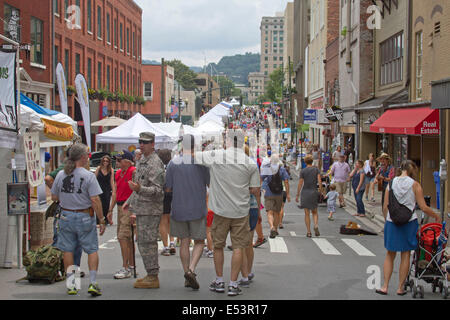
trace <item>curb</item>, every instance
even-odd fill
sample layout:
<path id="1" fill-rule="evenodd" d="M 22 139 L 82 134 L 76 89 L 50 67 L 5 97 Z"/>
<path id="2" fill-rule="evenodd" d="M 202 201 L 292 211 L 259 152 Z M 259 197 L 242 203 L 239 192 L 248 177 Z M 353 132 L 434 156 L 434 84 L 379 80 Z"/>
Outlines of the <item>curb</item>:
<path id="1" fill-rule="evenodd" d="M 384 230 L 385 220 L 384 222 L 384 217 L 379 214 L 375 213 L 372 209 L 366 208 L 366 216 L 365 218 L 359 217 L 362 219 L 366 219 L 375 224 Z M 352 196 L 344 195 L 346 205 L 355 211 L 357 210 L 357 207 L 355 199 L 354 200 Z"/>

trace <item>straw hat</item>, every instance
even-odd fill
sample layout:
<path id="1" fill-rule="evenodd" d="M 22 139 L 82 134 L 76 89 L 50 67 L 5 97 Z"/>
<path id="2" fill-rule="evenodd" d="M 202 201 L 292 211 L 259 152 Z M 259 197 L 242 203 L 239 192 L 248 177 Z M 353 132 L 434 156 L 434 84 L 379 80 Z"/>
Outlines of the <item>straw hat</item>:
<path id="1" fill-rule="evenodd" d="M 382 159 L 388 159 L 386 160 L 390 161 L 392 160 L 390 156 L 386 153 L 383 153 L 375 160 L 380 161 Z"/>

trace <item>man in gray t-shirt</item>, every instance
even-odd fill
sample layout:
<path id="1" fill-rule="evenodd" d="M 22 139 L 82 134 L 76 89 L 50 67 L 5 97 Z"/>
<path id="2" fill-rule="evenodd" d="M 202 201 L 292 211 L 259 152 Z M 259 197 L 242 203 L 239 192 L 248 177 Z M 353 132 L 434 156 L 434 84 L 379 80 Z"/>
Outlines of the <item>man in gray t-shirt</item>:
<path id="1" fill-rule="evenodd" d="M 171 209 L 170 230 L 170 235 L 181 239 L 180 252 L 180 256 L 185 275 L 186 285 L 198 291 L 199 285 L 194 272 L 202 254 L 206 237 L 206 216 L 207 212 L 206 199 L 207 190 L 206 189 L 210 182 L 209 169 L 203 166 L 194 164 L 193 154 L 194 146 L 194 137 L 186 134 L 183 138 L 183 156 L 177 156 L 168 164 L 166 172 L 166 192 L 173 192 Z M 193 250 L 191 259 L 189 249 L 192 238 L 195 244 Z"/>

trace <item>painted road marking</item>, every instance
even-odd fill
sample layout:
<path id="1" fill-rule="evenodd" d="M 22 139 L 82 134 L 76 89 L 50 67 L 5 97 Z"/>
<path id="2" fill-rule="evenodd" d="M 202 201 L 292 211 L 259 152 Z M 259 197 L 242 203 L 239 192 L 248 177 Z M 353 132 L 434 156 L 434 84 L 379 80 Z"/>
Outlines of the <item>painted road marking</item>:
<path id="1" fill-rule="evenodd" d="M 312 238 L 312 239 L 321 250 L 324 254 L 329 255 L 341 255 L 341 253 L 327 240 L 323 238 Z"/>
<path id="2" fill-rule="evenodd" d="M 115 247 L 111 248 L 107 247 L 107 244 L 109 243 L 105 243 L 101 245 L 100 244 L 99 249 L 104 249 L 113 250 L 114 248 Z"/>
<path id="3" fill-rule="evenodd" d="M 374 254 L 363 246 L 357 241 L 354 239 L 343 239 L 341 240 L 345 243 L 352 249 L 360 256 L 375 256 L 375 254 Z"/>
<path id="4" fill-rule="evenodd" d="M 295 232 L 291 231 L 290 233 L 292 237 L 296 237 L 297 236 Z"/>
<path id="5" fill-rule="evenodd" d="M 281 237 L 277 237 L 273 239 L 269 238 L 270 250 L 273 253 L 288 253 L 288 250 L 285 242 L 283 238 Z"/>

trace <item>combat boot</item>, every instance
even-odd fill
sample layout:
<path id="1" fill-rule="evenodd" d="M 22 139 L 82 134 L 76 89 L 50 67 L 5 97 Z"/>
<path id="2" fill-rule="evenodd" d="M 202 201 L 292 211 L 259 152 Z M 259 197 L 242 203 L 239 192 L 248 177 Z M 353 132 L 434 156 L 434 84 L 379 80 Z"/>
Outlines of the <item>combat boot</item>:
<path id="1" fill-rule="evenodd" d="M 158 288 L 160 287 L 159 283 L 159 279 L 157 275 L 147 275 L 146 277 L 139 279 L 134 283 L 134 288 L 154 289 Z"/>

